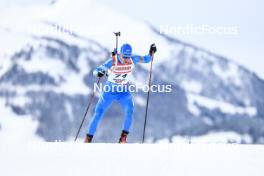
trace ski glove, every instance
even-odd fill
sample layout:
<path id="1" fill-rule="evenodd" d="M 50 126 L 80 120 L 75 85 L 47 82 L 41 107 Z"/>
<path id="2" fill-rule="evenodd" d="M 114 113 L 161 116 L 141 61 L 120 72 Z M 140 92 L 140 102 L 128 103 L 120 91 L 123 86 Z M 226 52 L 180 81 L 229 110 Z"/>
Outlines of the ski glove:
<path id="1" fill-rule="evenodd" d="M 150 48 L 149 53 L 151 56 L 157 51 L 157 48 L 155 44 L 153 44 L 155 43 L 151 44 Z"/>
<path id="2" fill-rule="evenodd" d="M 115 56 L 117 53 L 117 49 L 115 48 L 113 52 L 112 50 L 112 56 Z"/>
<path id="3" fill-rule="evenodd" d="M 100 78 L 104 76 L 105 75 L 105 71 L 98 71 L 97 76 L 98 77 Z"/>

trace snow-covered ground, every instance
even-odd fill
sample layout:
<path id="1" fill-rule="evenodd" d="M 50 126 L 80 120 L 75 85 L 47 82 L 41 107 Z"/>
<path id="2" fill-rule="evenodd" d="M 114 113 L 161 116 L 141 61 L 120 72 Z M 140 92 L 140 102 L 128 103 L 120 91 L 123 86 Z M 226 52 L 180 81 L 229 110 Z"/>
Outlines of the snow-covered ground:
<path id="1" fill-rule="evenodd" d="M 209 144 L 220 144 L 235 143 L 239 144 L 244 143 L 248 143 L 248 144 L 252 143 L 252 137 L 246 134 L 243 135 L 235 132 L 211 132 L 207 134 L 199 136 L 191 136 L 193 137 L 188 136 L 182 137 L 184 136 L 174 136 L 171 140 L 172 143 L 182 143 Z M 163 139 L 165 140 L 160 140 L 156 142 L 158 143 L 166 143 L 171 142 L 167 140 L 169 139 Z"/>
<path id="2" fill-rule="evenodd" d="M 48 176 L 57 175 L 70 176 L 75 175 L 79 176 L 86 175 L 96 175 L 133 176 L 137 175 L 166 176 L 229 176 L 233 176 L 237 175 L 242 176 L 262 176 L 264 172 L 263 164 L 264 160 L 264 147 L 257 145 L 224 145 L 220 144 L 216 145 L 210 144 L 154 144 L 129 144 L 125 145 L 115 144 L 95 144 L 69 143 L 47 143 L 9 144 L 0 145 L 0 156 L 1 175 L 8 176 L 13 176 L 17 175 L 24 176 Z"/>

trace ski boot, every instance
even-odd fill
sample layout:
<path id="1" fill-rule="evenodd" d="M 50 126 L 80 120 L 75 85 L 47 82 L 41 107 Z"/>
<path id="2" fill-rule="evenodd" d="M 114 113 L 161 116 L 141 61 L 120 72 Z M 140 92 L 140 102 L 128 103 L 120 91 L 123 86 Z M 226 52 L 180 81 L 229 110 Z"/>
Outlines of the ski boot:
<path id="1" fill-rule="evenodd" d="M 121 134 L 121 136 L 119 140 L 120 145 L 121 144 L 123 144 L 127 143 L 126 139 L 129 133 L 129 132 L 123 130 Z"/>
<path id="2" fill-rule="evenodd" d="M 86 136 L 84 142 L 85 143 L 91 143 L 92 141 L 93 135 L 86 134 Z"/>

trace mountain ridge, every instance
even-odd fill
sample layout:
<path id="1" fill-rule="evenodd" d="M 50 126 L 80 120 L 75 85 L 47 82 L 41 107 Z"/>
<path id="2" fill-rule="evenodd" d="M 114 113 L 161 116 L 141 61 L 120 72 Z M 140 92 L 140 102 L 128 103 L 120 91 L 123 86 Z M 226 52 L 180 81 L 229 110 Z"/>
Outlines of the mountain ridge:
<path id="1" fill-rule="evenodd" d="M 66 141 L 71 139 L 75 134 L 85 110 L 89 100 L 87 95 L 91 93 L 94 79 L 92 70 L 110 56 L 113 36 L 107 34 L 112 34 L 112 29 L 121 26 L 121 30 L 139 53 L 143 53 L 151 42 L 155 42 L 159 48 L 154 63 L 153 84 L 172 84 L 173 92 L 166 94 L 151 94 L 149 112 L 149 120 L 147 125 L 146 136 L 149 142 L 155 142 L 162 139 L 167 138 L 171 141 L 174 136 L 198 136 L 205 135 L 211 132 L 235 132 L 241 135 L 248 134 L 252 139 L 251 143 L 264 143 L 264 99 L 264 81 L 247 69 L 223 57 L 187 43 L 161 35 L 148 24 L 128 21 L 124 18 L 122 22 L 128 26 L 114 25 L 108 29 L 103 29 L 108 33 L 94 35 L 77 30 L 72 30 L 72 35 L 55 35 L 44 32 L 30 37 L 26 34 L 18 43 L 25 43 L 3 59 L 8 62 L 2 65 L 0 77 L 0 98 L 5 102 L 5 106 L 11 108 L 19 119 L 22 115 L 30 116 L 39 123 L 36 133 L 47 141 L 61 140 Z M 107 112 L 95 136 L 95 142 L 115 142 L 120 133 L 123 121 L 122 117 L 123 113 L 116 103 L 112 108 Z M 146 95 L 143 91 L 135 95 L 136 109 L 133 126 L 129 138 L 130 142 L 137 142 L 141 139 L 143 127 L 144 102 Z M 148 76 L 148 65 L 136 67 L 133 77 L 134 83 L 146 83 Z M 50 28 L 56 24 L 63 27 L 67 20 L 63 18 L 62 23 L 56 19 L 51 21 L 41 18 L 39 22 L 28 20 L 25 24 L 40 24 L 40 26 Z M 87 28 L 98 21 L 88 24 L 83 17 L 76 22 L 75 29 L 82 28 L 86 23 Z M 84 136 L 93 111 L 90 110 L 80 136 Z M 142 26 L 141 36 L 131 33 L 133 25 Z M 16 33 L 21 29 L 17 29 L 12 32 L 14 40 L 8 42 L 17 43 Z M 63 14 L 67 12 L 67 6 L 58 11 Z M 117 13 L 109 14 L 108 20 L 116 17 Z M 78 24 L 84 19 L 84 24 Z M 97 11 L 95 4 L 93 11 Z M 96 105 L 94 101 L 91 109 Z M 103 8 L 99 7 L 99 13 Z M 69 22 L 74 21 L 75 17 Z"/>

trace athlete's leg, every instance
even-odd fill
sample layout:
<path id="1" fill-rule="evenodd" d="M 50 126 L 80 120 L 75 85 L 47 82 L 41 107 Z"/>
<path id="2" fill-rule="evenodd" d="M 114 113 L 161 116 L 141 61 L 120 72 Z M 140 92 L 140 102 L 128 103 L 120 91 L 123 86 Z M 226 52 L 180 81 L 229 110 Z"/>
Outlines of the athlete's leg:
<path id="1" fill-rule="evenodd" d="M 125 119 L 123 127 L 123 131 L 128 132 L 129 132 L 129 130 L 131 126 L 133 118 L 134 106 L 134 104 L 132 96 L 130 92 L 123 92 L 125 93 L 121 93 L 119 98 L 118 101 L 121 105 L 124 111 L 125 115 Z"/>
<path id="2" fill-rule="evenodd" d="M 111 94 L 111 92 L 104 92 L 100 98 L 96 106 L 94 114 L 92 119 L 93 119 L 88 130 L 88 134 L 92 136 L 93 136 L 96 131 L 96 129 L 104 114 L 109 107 L 112 103 L 114 99 L 114 95 Z"/>

